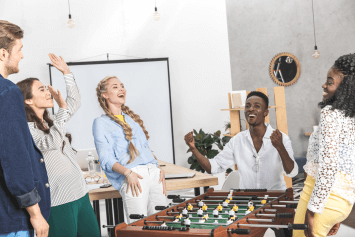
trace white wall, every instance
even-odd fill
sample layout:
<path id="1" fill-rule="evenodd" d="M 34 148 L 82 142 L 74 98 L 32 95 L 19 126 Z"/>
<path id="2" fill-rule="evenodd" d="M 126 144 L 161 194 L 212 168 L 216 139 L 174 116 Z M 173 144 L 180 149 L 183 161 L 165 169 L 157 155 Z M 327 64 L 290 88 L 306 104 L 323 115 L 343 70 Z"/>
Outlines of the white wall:
<path id="1" fill-rule="evenodd" d="M 23 50 L 25 58 L 20 62 L 20 73 L 8 78 L 16 82 L 31 76 L 38 77 L 45 85 L 49 83 L 48 58 L 47 54 L 51 52 L 63 56 L 66 61 L 74 61 L 106 53 L 134 56 L 145 58 L 164 57 L 169 57 L 172 94 L 174 133 L 176 156 L 176 164 L 186 166 L 189 154 L 186 154 L 187 147 L 183 140 L 183 136 L 193 128 L 197 129 L 202 128 L 207 132 L 213 132 L 223 129 L 224 122 L 230 119 L 228 113 L 219 110 L 228 106 L 227 94 L 231 89 L 231 81 L 227 27 L 226 8 L 224 0 L 209 1 L 203 0 L 157 0 L 157 6 L 161 16 L 160 21 L 153 21 L 154 5 L 154 0 L 132 0 L 128 1 L 118 0 L 71 0 L 71 12 L 77 26 L 70 30 L 66 25 L 68 18 L 68 6 L 66 0 L 7 1 L 1 0 L 0 5 L 0 14 L 1 18 L 17 24 L 25 30 L 24 46 Z M 87 60 L 106 60 L 106 55 Z M 111 56 L 110 59 L 127 59 L 127 57 Z"/>

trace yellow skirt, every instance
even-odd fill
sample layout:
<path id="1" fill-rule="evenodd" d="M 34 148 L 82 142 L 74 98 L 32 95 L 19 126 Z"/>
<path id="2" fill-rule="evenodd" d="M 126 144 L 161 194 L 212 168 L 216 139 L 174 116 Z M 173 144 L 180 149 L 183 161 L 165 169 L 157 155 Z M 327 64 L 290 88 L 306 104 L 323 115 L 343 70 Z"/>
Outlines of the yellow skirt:
<path id="1" fill-rule="evenodd" d="M 314 218 L 314 235 L 317 237 L 323 237 L 327 235 L 332 227 L 336 224 L 346 219 L 350 213 L 352 209 L 352 205 L 346 200 L 338 196 L 331 193 L 328 199 L 322 214 L 315 213 Z M 315 184 L 315 179 L 308 175 L 306 180 L 305 185 L 301 194 L 299 203 L 298 204 L 294 221 L 295 224 L 304 224 L 307 207 L 309 201 Z M 293 230 L 293 237 L 301 237 L 305 236 L 303 230 Z"/>

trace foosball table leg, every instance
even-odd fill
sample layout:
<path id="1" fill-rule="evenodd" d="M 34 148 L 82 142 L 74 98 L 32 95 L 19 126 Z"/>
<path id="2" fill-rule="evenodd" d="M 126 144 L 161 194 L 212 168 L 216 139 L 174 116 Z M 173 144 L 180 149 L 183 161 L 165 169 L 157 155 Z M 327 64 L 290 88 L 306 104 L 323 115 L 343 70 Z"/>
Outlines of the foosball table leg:
<path id="1" fill-rule="evenodd" d="M 210 187 L 209 186 L 205 186 L 204 189 L 204 193 L 206 193 Z"/>
<path id="2" fill-rule="evenodd" d="M 200 194 L 200 187 L 196 187 L 198 188 L 194 188 L 194 194 L 195 196 L 199 196 Z"/>
<path id="3" fill-rule="evenodd" d="M 113 199 L 114 203 L 114 211 L 115 223 L 116 225 L 124 222 L 124 212 L 122 198 L 115 198 Z"/>
<path id="4" fill-rule="evenodd" d="M 113 221 L 112 204 L 112 200 L 110 199 L 105 199 L 106 212 L 107 224 L 108 225 L 113 225 Z M 108 232 L 109 237 L 114 237 L 115 235 L 115 230 L 114 228 L 110 228 L 109 227 Z"/>
<path id="5" fill-rule="evenodd" d="M 100 216 L 100 211 L 99 204 L 99 200 L 94 200 L 93 203 L 93 207 L 96 218 L 99 226 L 100 235 L 101 237 L 101 231 Z"/>

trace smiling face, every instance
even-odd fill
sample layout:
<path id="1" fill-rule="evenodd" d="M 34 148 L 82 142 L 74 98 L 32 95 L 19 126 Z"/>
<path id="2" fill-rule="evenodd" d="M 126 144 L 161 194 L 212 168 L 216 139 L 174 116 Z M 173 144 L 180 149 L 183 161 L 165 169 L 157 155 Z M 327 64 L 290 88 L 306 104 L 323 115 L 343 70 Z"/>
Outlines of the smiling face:
<path id="1" fill-rule="evenodd" d="M 8 53 L 5 62 L 4 62 L 7 74 L 8 75 L 12 74 L 20 72 L 19 71 L 19 63 L 22 58 L 23 58 L 23 54 L 21 50 L 23 46 L 20 38 L 15 41 L 15 45 L 12 47 L 11 52 L 12 53 Z"/>
<path id="2" fill-rule="evenodd" d="M 102 93 L 102 96 L 106 99 L 107 103 L 107 104 L 110 108 L 110 104 L 116 106 L 116 107 L 120 107 L 125 103 L 126 95 L 126 90 L 124 87 L 123 83 L 117 78 L 112 78 L 107 81 L 107 91 L 106 93 Z"/>
<path id="3" fill-rule="evenodd" d="M 245 113 L 245 117 L 250 126 L 255 126 L 261 123 L 263 123 L 264 125 L 265 119 L 265 118 L 268 114 L 268 108 L 266 108 L 266 104 L 264 100 L 258 96 L 250 96 L 246 101 L 244 113 Z"/>
<path id="4" fill-rule="evenodd" d="M 323 101 L 324 101 L 332 97 L 335 93 L 337 89 L 341 83 L 343 79 L 343 74 L 337 69 L 332 67 L 332 68 L 329 69 L 326 82 L 322 85 L 323 91 Z"/>
<path id="5" fill-rule="evenodd" d="M 48 91 L 43 83 L 37 80 L 34 80 L 32 86 L 32 93 L 33 97 L 31 99 L 27 99 L 25 102 L 35 109 L 43 109 L 52 108 L 54 105 L 53 100 L 49 91 Z"/>

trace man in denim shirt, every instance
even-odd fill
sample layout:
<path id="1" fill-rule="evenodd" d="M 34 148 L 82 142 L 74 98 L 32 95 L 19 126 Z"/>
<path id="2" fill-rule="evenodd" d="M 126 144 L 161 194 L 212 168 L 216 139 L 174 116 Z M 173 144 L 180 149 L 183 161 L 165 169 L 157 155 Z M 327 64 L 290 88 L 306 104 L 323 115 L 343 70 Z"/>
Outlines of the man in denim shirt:
<path id="1" fill-rule="evenodd" d="M 51 204 L 50 199 L 50 192 L 47 174 L 42 154 L 35 144 L 30 133 L 27 122 L 23 102 L 23 97 L 19 88 L 12 82 L 6 79 L 11 74 L 19 72 L 18 64 L 23 57 L 21 50 L 22 46 L 21 39 L 23 36 L 23 32 L 20 27 L 6 21 L 0 21 L 0 237 L 7 236 L 34 236 L 33 228 L 36 232 L 37 236 L 44 237 L 48 236 L 48 231 L 49 227 L 46 220 L 48 219 Z"/>

